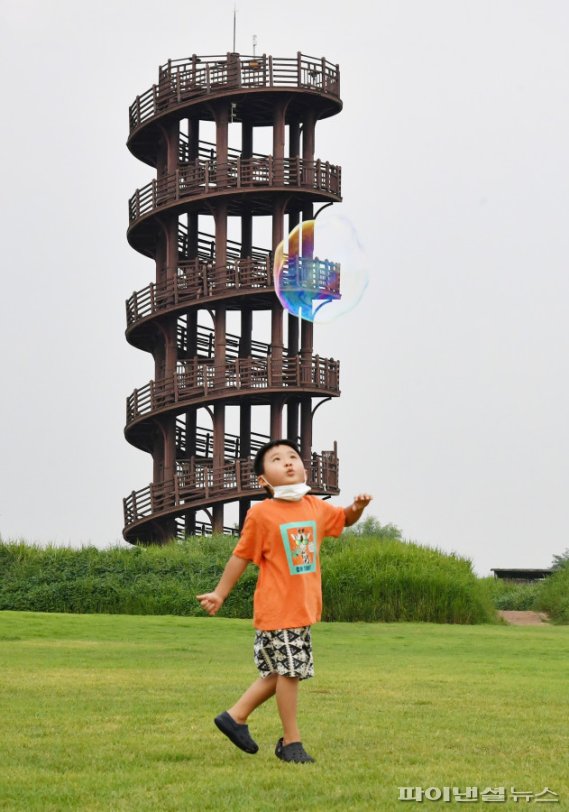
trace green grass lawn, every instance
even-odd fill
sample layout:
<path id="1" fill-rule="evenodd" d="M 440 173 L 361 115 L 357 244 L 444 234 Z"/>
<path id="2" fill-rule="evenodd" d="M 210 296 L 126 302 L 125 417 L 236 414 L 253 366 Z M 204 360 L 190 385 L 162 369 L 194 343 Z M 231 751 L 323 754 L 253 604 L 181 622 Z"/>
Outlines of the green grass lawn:
<path id="1" fill-rule="evenodd" d="M 419 804 L 399 800 L 399 787 L 503 787 L 540 793 L 546 786 L 561 798 L 553 809 L 569 809 L 569 785 L 567 751 L 569 628 L 403 624 L 319 624 L 313 629 L 316 677 L 301 685 L 300 720 L 305 747 L 318 761 L 313 765 L 289 765 L 276 760 L 273 750 L 280 731 L 274 699 L 258 710 L 250 720 L 251 731 L 261 748 L 253 757 L 238 750 L 214 728 L 212 717 L 229 706 L 256 675 L 252 660 L 253 631 L 249 621 L 213 618 L 100 615 L 67 615 L 4 612 L 0 614 L 0 810 L 252 810 L 402 810 Z M 442 805 L 463 808 L 463 803 L 424 800 L 420 808 Z M 498 808 L 526 805 L 510 798 Z M 465 808 L 489 808 L 480 801 Z"/>

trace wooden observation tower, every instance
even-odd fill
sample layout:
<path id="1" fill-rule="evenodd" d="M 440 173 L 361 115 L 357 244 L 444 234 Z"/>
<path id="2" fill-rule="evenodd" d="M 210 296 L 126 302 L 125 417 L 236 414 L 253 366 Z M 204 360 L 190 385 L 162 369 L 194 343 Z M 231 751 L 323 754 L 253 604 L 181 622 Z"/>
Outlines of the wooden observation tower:
<path id="1" fill-rule="evenodd" d="M 161 543 L 195 533 L 228 532 L 242 523 L 253 499 L 265 498 L 253 472 L 253 454 L 268 439 L 286 437 L 298 442 L 314 494 L 338 494 L 338 450 L 313 450 L 313 415 L 319 403 L 339 395 L 339 361 L 318 356 L 313 345 L 313 325 L 284 312 L 273 287 L 272 253 L 290 230 L 315 214 L 315 205 L 341 201 L 341 168 L 314 154 L 316 122 L 341 111 L 339 67 L 324 60 L 300 55 L 290 59 L 232 54 L 172 60 L 159 68 L 158 84 L 137 98 L 130 108 L 129 151 L 156 171 L 155 179 L 135 191 L 129 202 L 128 243 L 155 263 L 155 281 L 128 298 L 126 338 L 132 345 L 153 355 L 154 378 L 128 396 L 125 434 L 128 442 L 153 456 L 153 482 L 124 499 L 124 538 L 131 543 Z M 272 134 L 272 148 L 256 153 L 255 142 Z M 233 520 L 227 528 L 229 504 L 235 503 Z"/>

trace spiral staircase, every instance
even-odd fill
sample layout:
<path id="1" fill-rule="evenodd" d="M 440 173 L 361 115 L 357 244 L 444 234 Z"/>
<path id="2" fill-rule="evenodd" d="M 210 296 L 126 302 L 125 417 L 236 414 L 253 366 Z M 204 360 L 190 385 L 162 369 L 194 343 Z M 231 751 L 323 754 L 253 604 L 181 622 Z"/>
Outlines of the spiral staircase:
<path id="1" fill-rule="evenodd" d="M 315 157 L 315 123 L 341 111 L 339 67 L 325 60 L 299 55 L 292 59 L 232 54 L 169 61 L 159 68 L 158 82 L 130 106 L 130 132 L 127 145 L 133 155 L 156 170 L 156 177 L 135 192 L 129 202 L 128 243 L 155 264 L 155 281 L 126 300 L 128 342 L 153 356 L 155 377 L 128 396 L 125 435 L 128 442 L 152 456 L 153 482 L 124 498 L 124 538 L 131 543 L 164 543 L 175 537 L 216 532 L 234 533 L 241 525 L 252 500 L 265 498 L 252 469 L 256 450 L 271 438 L 287 437 L 298 442 L 313 492 L 324 497 L 339 493 L 338 450 L 313 451 L 313 416 L 320 403 L 339 395 L 339 362 L 314 353 L 312 324 L 285 313 L 274 291 L 272 259 L 275 248 L 292 228 L 315 215 L 315 205 L 341 201 L 341 168 Z M 272 154 L 252 151 L 258 128 L 272 128 Z M 261 222 L 270 222 L 270 245 L 255 247 L 253 238 Z M 238 502 L 238 517 L 227 526 L 225 506 Z M 215 129 L 215 143 L 200 139 L 200 126 Z M 270 328 L 263 336 L 256 323 L 262 310 Z M 239 333 L 228 331 L 228 319 L 239 322 Z M 251 429 L 260 427 L 264 416 L 265 434 Z M 238 429 L 228 430 L 229 416 Z"/>

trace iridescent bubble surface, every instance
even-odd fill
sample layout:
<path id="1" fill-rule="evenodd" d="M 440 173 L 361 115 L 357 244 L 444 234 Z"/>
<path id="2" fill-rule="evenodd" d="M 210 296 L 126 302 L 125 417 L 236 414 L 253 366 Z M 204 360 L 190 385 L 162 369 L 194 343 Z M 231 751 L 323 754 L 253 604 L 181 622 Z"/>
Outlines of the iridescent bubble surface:
<path id="1" fill-rule="evenodd" d="M 293 315 L 314 323 L 330 323 L 354 308 L 361 299 L 367 286 L 369 276 L 367 258 L 355 227 L 348 219 L 335 213 L 323 212 L 317 219 L 304 221 L 292 230 L 286 239 L 279 244 L 275 253 L 273 270 L 276 293 L 283 307 Z"/>

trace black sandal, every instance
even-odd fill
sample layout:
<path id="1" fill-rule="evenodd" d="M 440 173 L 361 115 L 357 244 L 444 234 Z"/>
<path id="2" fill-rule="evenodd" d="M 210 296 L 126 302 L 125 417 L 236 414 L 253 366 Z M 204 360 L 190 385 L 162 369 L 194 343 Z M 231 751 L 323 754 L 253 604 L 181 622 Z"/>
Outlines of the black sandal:
<path id="1" fill-rule="evenodd" d="M 215 718 L 214 722 L 220 731 L 228 737 L 232 743 L 242 750 L 250 754 L 257 753 L 259 748 L 255 741 L 250 737 L 248 726 L 244 724 L 238 724 L 230 715 L 226 710 Z"/>
<path id="2" fill-rule="evenodd" d="M 278 758 L 286 762 L 299 763 L 314 763 L 316 760 L 305 751 L 301 742 L 293 742 L 287 745 L 283 745 L 283 738 L 280 738 L 276 745 L 275 754 Z"/>

